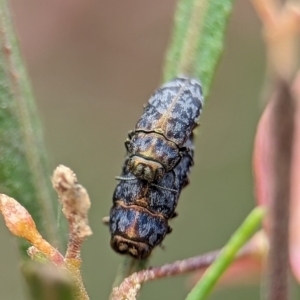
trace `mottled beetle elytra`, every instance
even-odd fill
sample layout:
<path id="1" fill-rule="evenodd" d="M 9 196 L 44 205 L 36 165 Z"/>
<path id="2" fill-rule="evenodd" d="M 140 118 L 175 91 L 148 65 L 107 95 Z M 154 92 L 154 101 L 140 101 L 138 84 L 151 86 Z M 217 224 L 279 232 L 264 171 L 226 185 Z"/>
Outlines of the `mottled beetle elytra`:
<path id="1" fill-rule="evenodd" d="M 129 132 L 129 138 L 125 143 L 129 158 L 127 167 L 133 175 L 139 178 L 152 182 L 159 181 L 163 178 L 164 174 L 174 169 L 181 159 L 186 149 L 182 147 L 196 126 L 197 126 L 203 105 L 203 96 L 200 82 L 196 79 L 180 76 L 165 84 L 155 91 L 149 100 L 140 119 L 137 123 L 133 132 Z"/>
<path id="2" fill-rule="evenodd" d="M 134 131 L 129 132 L 125 145 L 127 150 L 127 156 L 121 174 L 116 179 L 120 180 L 115 189 L 113 196 L 113 205 L 111 209 L 109 218 L 104 219 L 109 225 L 111 236 L 110 246 L 119 254 L 128 254 L 137 259 L 144 259 L 148 257 L 156 246 L 161 245 L 166 235 L 172 231 L 168 223 L 170 219 L 177 216 L 176 209 L 181 191 L 190 182 L 188 177 L 193 161 L 194 150 L 193 143 L 193 130 L 198 124 L 203 104 L 203 96 L 200 82 L 196 79 L 180 76 L 162 86 L 154 92 L 145 108 L 143 113 L 136 125 Z"/>
<path id="3" fill-rule="evenodd" d="M 128 254 L 138 259 L 144 259 L 149 256 L 153 248 L 160 243 L 168 232 L 168 226 L 167 221 L 164 217 L 150 213 L 148 210 L 136 205 L 131 205 L 127 206 L 123 204 L 118 203 L 111 209 L 110 220 L 110 229 L 112 233 L 111 241 L 111 245 L 113 249 L 122 254 Z"/>

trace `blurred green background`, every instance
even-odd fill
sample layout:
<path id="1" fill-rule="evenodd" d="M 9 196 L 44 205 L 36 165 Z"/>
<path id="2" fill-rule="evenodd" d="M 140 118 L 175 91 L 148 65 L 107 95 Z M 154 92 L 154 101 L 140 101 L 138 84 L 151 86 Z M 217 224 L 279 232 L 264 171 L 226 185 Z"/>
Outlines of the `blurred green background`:
<path id="1" fill-rule="evenodd" d="M 12 5 L 22 48 L 31 78 L 44 127 L 46 142 L 53 165 L 64 164 L 75 170 L 79 180 L 89 191 L 92 203 L 90 222 L 94 235 L 85 242 L 82 250 L 83 266 L 83 277 L 91 299 L 108 299 L 117 267 L 122 258 L 110 249 L 108 228 L 101 224 L 102 217 L 108 214 L 115 185 L 114 176 L 119 174 L 123 163 L 125 151 L 123 143 L 129 130 L 133 128 L 142 111 L 142 106 L 160 82 L 162 65 L 171 27 L 176 0 L 133 1 L 51 0 L 31 0 L 23 1 L 13 0 Z M 236 1 L 226 40 L 225 51 L 216 76 L 210 97 L 205 107 L 197 137 L 195 164 L 191 176 L 191 183 L 182 193 L 178 208 L 179 217 L 171 222 L 174 232 L 164 240 L 165 251 L 159 248 L 154 251 L 150 264 L 155 266 L 207 252 L 222 246 L 255 204 L 253 190 L 251 163 L 252 148 L 256 125 L 261 111 L 260 96 L 264 79 L 265 61 L 259 21 L 248 1 Z M 0 272 L 0 299 L 23 300 L 22 279 L 18 269 L 19 262 L 15 241 L 7 231 L 1 219 L 0 234 L 1 244 L 0 266 L 6 272 Z M 140 300 L 161 299 L 183 300 L 190 287 L 189 276 L 182 276 L 145 284 Z M 233 287 L 213 292 L 211 300 L 259 299 L 260 287 L 254 284 L 250 286 Z"/>

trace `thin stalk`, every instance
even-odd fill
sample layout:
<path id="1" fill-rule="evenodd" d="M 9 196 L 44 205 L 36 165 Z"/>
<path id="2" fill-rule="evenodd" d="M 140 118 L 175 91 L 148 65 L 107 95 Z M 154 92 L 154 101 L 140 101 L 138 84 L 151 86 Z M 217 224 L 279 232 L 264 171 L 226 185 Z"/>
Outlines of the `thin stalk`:
<path id="1" fill-rule="evenodd" d="M 224 247 L 216 260 L 206 271 L 203 276 L 200 280 L 187 296 L 186 300 L 202 300 L 206 298 L 218 280 L 224 272 L 232 262 L 236 256 L 238 252 L 242 247 L 250 238 L 255 232 L 257 228 L 260 224 L 265 214 L 265 210 L 261 207 L 255 207 L 238 229 L 232 236 L 228 242 Z"/>

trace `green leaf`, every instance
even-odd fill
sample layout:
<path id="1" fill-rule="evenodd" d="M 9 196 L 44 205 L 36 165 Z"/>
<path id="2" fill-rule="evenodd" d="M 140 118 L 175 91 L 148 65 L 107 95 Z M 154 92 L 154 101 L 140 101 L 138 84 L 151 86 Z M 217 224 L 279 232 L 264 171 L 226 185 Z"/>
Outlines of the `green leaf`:
<path id="1" fill-rule="evenodd" d="M 45 238 L 54 245 L 58 245 L 58 235 L 56 231 L 56 221 L 55 212 L 58 212 L 56 198 L 50 184 L 50 180 L 51 172 L 49 172 L 48 163 L 46 157 L 46 152 L 43 140 L 41 127 L 29 80 L 20 52 L 16 35 L 15 34 L 7 1 L 1 0 L 0 3 L 0 80 L 0 183 L 1 193 L 5 193 L 14 198 L 22 204 L 29 211 L 37 225 L 38 229 Z M 28 248 L 28 243 L 20 239 L 19 241 L 22 254 L 27 257 L 26 253 L 24 250 Z"/>
<path id="2" fill-rule="evenodd" d="M 180 68 L 179 67 L 183 49 L 185 45 L 185 41 L 190 23 L 190 18 L 195 0 L 180 0 L 177 5 L 177 7 L 174 18 L 174 25 L 171 42 L 165 59 L 164 72 L 164 81 L 166 82 L 177 76 Z"/>
<path id="3" fill-rule="evenodd" d="M 174 32 L 171 44 L 167 53 L 166 63 L 164 69 L 164 80 L 168 81 L 179 74 L 183 74 L 195 77 L 201 80 L 205 99 L 207 98 L 217 66 L 223 50 L 224 38 L 227 22 L 232 9 L 233 0 L 179 0 L 178 7 L 175 19 Z"/>

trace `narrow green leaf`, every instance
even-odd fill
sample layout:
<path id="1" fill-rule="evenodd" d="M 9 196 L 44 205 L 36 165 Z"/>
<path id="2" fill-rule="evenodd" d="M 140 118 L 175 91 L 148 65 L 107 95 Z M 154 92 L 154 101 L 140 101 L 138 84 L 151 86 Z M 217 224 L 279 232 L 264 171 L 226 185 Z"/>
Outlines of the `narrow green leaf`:
<path id="1" fill-rule="evenodd" d="M 265 210 L 261 207 L 255 207 L 238 229 L 232 236 L 228 242 L 222 250 L 219 256 L 216 260 L 206 271 L 203 276 L 200 280 L 188 295 L 186 300 L 202 300 L 206 298 L 218 280 L 234 259 L 238 252 L 242 247 L 251 237 L 255 232 L 257 228 L 260 224 L 265 214 Z"/>
<path id="2" fill-rule="evenodd" d="M 194 2 L 198 0 L 180 0 L 177 5 L 177 7 L 174 18 L 174 26 L 171 41 L 165 61 L 164 72 L 164 81 L 168 81 L 178 75 L 179 65 L 182 53 L 182 50 L 184 46 L 185 37 L 187 36 L 187 32 L 189 27 L 189 22 L 194 3 Z"/>
<path id="3" fill-rule="evenodd" d="M 178 4 L 178 8 L 175 20 L 175 26 L 173 38 L 167 54 L 166 63 L 164 69 L 164 80 L 168 81 L 179 74 L 184 74 L 199 78 L 202 83 L 205 99 L 207 98 L 216 69 L 217 65 L 222 53 L 227 22 L 232 8 L 233 0 L 180 0 Z"/>
<path id="4" fill-rule="evenodd" d="M 33 97 L 30 83 L 20 52 L 17 39 L 14 30 L 8 4 L 6 0 L 1 0 L 0 3 L 0 185 L 1 193 L 5 193 L 19 201 L 30 212 L 40 231 L 46 239 L 55 245 L 58 245 L 58 236 L 56 232 L 56 225 L 55 214 L 57 210 L 57 202 L 50 184 L 50 180 L 51 172 L 49 172 L 45 148 L 42 136 L 41 127 Z M 24 250 L 28 247 L 28 243 L 20 239 L 19 241 L 22 249 L 22 253 L 26 258 L 27 256 Z"/>

